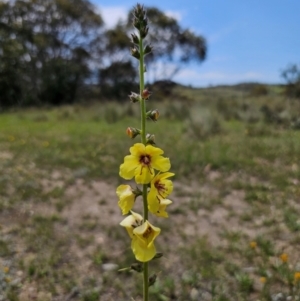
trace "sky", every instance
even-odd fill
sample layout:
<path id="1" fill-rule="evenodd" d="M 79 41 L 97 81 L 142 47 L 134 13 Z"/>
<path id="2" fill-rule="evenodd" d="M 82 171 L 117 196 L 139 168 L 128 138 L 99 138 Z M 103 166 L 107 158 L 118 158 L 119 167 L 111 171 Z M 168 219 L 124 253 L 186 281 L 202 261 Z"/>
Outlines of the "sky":
<path id="1" fill-rule="evenodd" d="M 291 63 L 300 63 L 300 0 L 186 0 L 182 1 L 170 0 L 146 0 L 139 2 L 144 5 L 157 7 L 168 15 L 177 19 L 180 26 L 191 30 L 196 34 L 202 35 L 206 39 L 208 48 L 207 58 L 202 64 L 194 63 L 188 65 L 177 74 L 174 80 L 183 84 L 201 87 L 224 84 L 234 84 L 244 82 L 258 82 L 271 84 L 284 83 L 280 73 Z M 128 0 L 90 0 L 99 9 L 107 27 L 111 27 L 120 19 L 124 18 L 128 12 L 137 2 Z"/>

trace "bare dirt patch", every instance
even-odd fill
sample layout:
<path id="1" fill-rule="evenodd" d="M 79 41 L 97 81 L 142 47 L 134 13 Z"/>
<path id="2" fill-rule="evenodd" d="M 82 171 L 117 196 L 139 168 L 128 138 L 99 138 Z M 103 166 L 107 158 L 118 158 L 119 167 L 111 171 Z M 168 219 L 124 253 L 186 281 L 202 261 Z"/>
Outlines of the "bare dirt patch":
<path id="1" fill-rule="evenodd" d="M 102 300 L 112 300 L 122 285 L 123 276 L 115 275 L 115 270 L 124 267 L 122 261 L 127 260 L 128 254 L 133 258 L 130 248 L 130 240 L 125 231 L 119 224 L 123 217 L 117 205 L 116 184 L 101 180 L 92 180 L 72 177 L 72 173 L 54 171 L 45 178 L 41 177 L 39 181 L 45 195 L 50 195 L 47 201 L 39 202 L 34 199 L 22 202 L 14 210 L 1 212 L 1 238 L 5 238 L 12 252 L 9 261 L 11 269 L 10 277 L 20 285 L 19 294 L 20 300 L 63 300 L 74 293 L 74 300 L 81 300 L 76 291 L 88 291 L 92 284 L 101 292 Z M 243 242 L 247 244 L 258 236 L 274 237 L 268 224 L 270 217 L 279 222 L 276 234 L 277 246 L 282 250 L 291 251 L 290 243 L 292 236 L 283 221 L 282 213 L 275 206 L 261 203 L 257 200 L 252 202 L 246 201 L 246 190 L 228 188 L 229 184 L 237 180 L 237 174 L 224 175 L 220 172 L 207 170 L 204 179 L 187 184 L 175 182 L 175 189 L 171 198 L 173 203 L 170 207 L 170 219 L 153 218 L 152 222 L 162 228 L 162 233 L 158 239 L 158 251 L 162 251 L 167 255 L 160 268 L 174 274 L 175 280 L 179 283 L 189 271 L 183 254 L 193 254 L 192 247 L 202 249 L 201 241 L 206 244 L 204 248 L 214 253 L 214 249 L 226 250 L 232 248 L 232 240 L 243 236 Z M 37 221 L 41 227 L 46 223 L 55 232 L 48 234 L 46 229 L 38 235 L 50 235 L 46 248 L 52 248 L 51 239 L 60 240 L 57 251 L 61 257 L 57 262 L 64 268 L 59 273 L 65 273 L 72 281 L 65 286 L 58 282 L 54 285 L 53 293 L 49 291 L 49 287 L 42 284 L 36 276 L 28 276 L 28 271 L 48 258 L 35 253 L 25 237 L 31 235 L 38 241 L 34 232 L 40 233 L 33 221 Z M 244 183 L 254 185 L 261 184 L 256 178 L 239 175 L 238 179 Z M 115 287 L 108 290 L 104 282 L 106 278 L 114 281 Z M 261 214 L 251 215 L 258 208 L 262 208 Z M 142 203 L 138 202 L 135 211 L 140 212 Z M 242 264 L 241 259 L 235 258 L 234 264 Z M 58 197 L 54 192 L 56 188 L 62 194 Z M 17 265 L 21 259 L 23 263 L 23 268 Z M 23 230 L 27 234 L 23 237 L 19 235 Z M 57 208 L 58 202 L 66 202 Z M 211 261 L 218 260 L 212 254 Z M 51 268 L 57 269 L 55 262 Z M 133 289 L 134 283 L 128 286 Z M 208 256 L 205 252 L 203 256 Z"/>

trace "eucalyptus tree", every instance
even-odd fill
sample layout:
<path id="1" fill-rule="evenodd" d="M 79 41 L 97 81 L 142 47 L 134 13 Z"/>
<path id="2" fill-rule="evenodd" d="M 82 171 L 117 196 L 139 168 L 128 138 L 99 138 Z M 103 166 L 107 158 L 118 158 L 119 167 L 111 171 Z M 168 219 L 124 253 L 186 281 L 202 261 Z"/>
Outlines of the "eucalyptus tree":
<path id="1" fill-rule="evenodd" d="M 300 98 L 300 64 L 290 64 L 281 72 L 281 76 L 282 76 L 286 83 L 286 94 L 291 97 Z"/>
<path id="2" fill-rule="evenodd" d="M 153 51 L 147 55 L 145 59 L 149 66 L 149 69 L 152 73 L 152 80 L 165 79 L 171 80 L 176 73 L 190 62 L 194 61 L 195 62 L 200 63 L 205 60 L 207 51 L 207 44 L 204 37 L 196 34 L 190 30 L 182 27 L 175 18 L 169 16 L 157 8 L 153 7 L 147 7 L 146 9 L 148 18 L 151 20 L 151 29 L 147 36 L 147 42 L 153 46 Z M 127 17 L 126 27 L 130 28 L 132 20 L 132 11 L 130 11 Z"/>
<path id="3" fill-rule="evenodd" d="M 7 62 L 4 69 L 0 64 L 0 74 L 7 72 L 16 76 L 18 88 L 11 83 L 9 89 L 3 84 L 5 81 L 4 77 L 0 76 L 0 87 L 7 91 L 14 91 L 5 94 L 14 95 L 14 98 L 1 98 L 1 104 L 11 104 L 16 101 L 29 104 L 50 103 L 57 104 L 74 101 L 78 89 L 87 77 L 89 73 L 89 65 L 96 52 L 97 41 L 103 33 L 103 21 L 101 17 L 96 11 L 94 6 L 88 0 L 18 0 L 0 4 L 0 29 L 3 33 L 3 40 L 0 46 L 0 60 Z M 10 52 L 6 48 L 13 48 Z M 14 57 L 7 61 L 10 56 Z"/>
<path id="4" fill-rule="evenodd" d="M 154 7 L 146 7 L 147 15 L 151 21 L 151 29 L 147 36 L 147 43 L 152 45 L 153 51 L 145 57 L 148 75 L 147 79 L 153 82 L 159 80 L 171 80 L 175 75 L 178 72 L 190 62 L 195 62 L 200 63 L 205 60 L 207 51 L 207 44 L 205 38 L 192 32 L 191 30 L 183 28 L 175 18 L 169 16 L 160 10 Z M 130 37 L 132 28 L 132 17 L 133 11 L 129 11 L 125 21 L 119 23 L 113 28 L 106 31 L 104 41 L 105 46 L 105 51 L 103 63 L 99 71 L 99 84 L 102 91 L 107 95 L 113 95 L 124 98 L 126 89 L 123 94 L 120 90 L 124 86 L 128 90 L 130 81 L 134 85 L 137 81 L 138 75 L 135 70 L 137 70 L 133 64 L 137 63 L 133 60 L 129 61 L 127 53 L 131 41 Z M 116 80 L 115 74 L 116 66 L 118 66 L 120 77 Z"/>
<path id="5" fill-rule="evenodd" d="M 98 73 L 98 82 L 100 87 L 101 95 L 105 98 L 109 98 L 126 99 L 128 92 L 134 89 L 137 84 L 138 75 L 136 66 L 136 62 L 132 60 L 128 55 L 128 50 L 130 45 L 130 41 L 128 33 L 124 25 L 119 22 L 115 27 L 105 31 L 103 40 L 105 45 L 104 49 L 105 59 L 101 62 L 102 64 Z"/>

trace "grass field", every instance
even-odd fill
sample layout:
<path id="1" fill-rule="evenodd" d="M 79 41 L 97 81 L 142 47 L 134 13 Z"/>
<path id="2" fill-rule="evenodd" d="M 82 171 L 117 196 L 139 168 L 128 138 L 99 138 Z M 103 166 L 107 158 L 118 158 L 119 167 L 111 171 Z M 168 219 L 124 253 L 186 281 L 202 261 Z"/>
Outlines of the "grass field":
<path id="1" fill-rule="evenodd" d="M 148 122 L 148 131 L 155 134 L 157 145 L 163 148 L 172 163 L 172 171 L 176 173 L 169 218 L 153 220 L 163 231 L 157 241 L 157 249 L 165 255 L 151 263 L 151 273 L 159 273 L 159 278 L 150 291 L 150 300 L 168 301 L 175 300 L 299 300 L 300 292 L 300 129 L 300 101 L 287 99 L 281 93 L 281 87 L 269 86 L 267 95 L 260 95 L 255 89 L 242 86 L 199 89 L 177 87 L 169 98 L 155 101 L 155 95 L 147 104 L 148 108 L 157 108 L 162 115 L 158 123 Z M 123 218 L 117 205 L 116 186 L 124 181 L 118 177 L 119 167 L 133 142 L 124 134 L 128 126 L 139 127 L 139 109 L 136 104 L 111 102 L 60 108 L 18 110 L 0 114 L 0 293 L 0 300 L 20 301 L 35 300 L 42 301 L 59 300 L 110 301 L 141 300 L 141 275 L 133 272 L 118 272 L 117 270 L 131 265 L 134 261 L 127 233 L 118 224 Z M 140 203 L 134 208 L 142 208 Z"/>

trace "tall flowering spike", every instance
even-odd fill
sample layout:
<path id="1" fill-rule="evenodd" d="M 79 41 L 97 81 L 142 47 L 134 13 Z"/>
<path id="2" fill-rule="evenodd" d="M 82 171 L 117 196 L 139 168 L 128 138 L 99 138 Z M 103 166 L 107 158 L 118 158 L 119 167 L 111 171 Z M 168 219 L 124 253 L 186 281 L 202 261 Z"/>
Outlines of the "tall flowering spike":
<path id="1" fill-rule="evenodd" d="M 145 221 L 142 225 L 137 227 L 133 230 L 133 234 L 134 238 L 133 238 L 131 246 L 137 260 L 144 262 L 151 261 L 149 260 L 153 259 L 156 254 L 156 249 L 154 245 L 154 241 L 156 237 L 160 234 L 160 228 L 153 226 L 149 221 Z"/>
<path id="2" fill-rule="evenodd" d="M 162 200 L 166 199 L 166 197 L 170 195 L 173 190 L 173 185 L 172 181 L 167 178 L 174 176 L 174 173 L 168 172 L 165 173 L 160 173 L 158 174 L 152 179 L 150 189 L 147 200 L 148 200 L 148 207 L 150 211 L 154 214 L 156 214 L 159 210 L 161 203 Z"/>
<path id="3" fill-rule="evenodd" d="M 146 104 L 152 93 L 145 86 L 145 79 L 146 67 L 144 57 L 153 51 L 152 45 L 144 45 L 144 39 L 148 33 L 148 20 L 143 5 L 137 4 L 134 9 L 133 14 L 133 24 L 138 32 L 131 34 L 131 53 L 139 62 L 139 93 L 132 92 L 129 96 L 132 103 L 139 103 L 141 115 L 141 125 L 140 129 L 128 127 L 126 133 L 130 138 L 134 138 L 139 134 L 141 138 L 141 143 L 137 143 L 130 147 L 130 155 L 125 156 L 124 161 L 120 166 L 119 175 L 126 180 L 134 179 L 137 184 L 142 184 L 142 188 L 133 190 L 129 185 L 119 185 L 116 191 L 119 198 L 118 204 L 123 214 L 132 213 L 119 224 L 126 229 L 131 239 L 131 247 L 136 259 L 144 264 L 139 266 L 138 270 L 143 272 L 143 300 L 148 301 L 149 286 L 154 284 L 156 279 L 157 275 L 155 274 L 149 278 L 148 262 L 153 259 L 161 257 L 161 253 L 157 253 L 154 242 L 161 230 L 150 223 L 148 218 L 149 212 L 159 217 L 168 217 L 167 206 L 173 202 L 167 198 L 173 189 L 173 183 L 169 178 L 175 175 L 174 173 L 168 172 L 171 166 L 169 158 L 163 157 L 163 150 L 155 146 L 155 138 L 154 134 L 147 134 L 146 123 L 148 118 L 156 122 L 159 117 L 159 110 L 154 110 L 146 111 Z M 143 216 L 132 211 L 138 195 L 142 195 L 143 207 Z"/>
<path id="4" fill-rule="evenodd" d="M 146 16 L 146 11 L 145 11 L 143 6 L 139 4 L 137 4 L 134 10 L 133 15 L 133 26 L 137 29 L 139 30 L 140 36 L 143 39 L 147 36 L 149 28 L 148 27 L 148 20 Z"/>
<path id="5" fill-rule="evenodd" d="M 135 177 L 136 183 L 141 184 L 148 184 L 153 179 L 155 175 L 154 170 L 162 171 L 164 172 L 169 170 L 171 165 L 169 158 L 161 156 L 164 152 L 159 148 L 155 147 L 151 145 L 145 145 L 141 143 L 135 143 L 130 149 L 131 156 L 130 154 L 124 158 L 124 163 L 120 167 L 120 176 L 125 179 L 129 180 Z"/>

